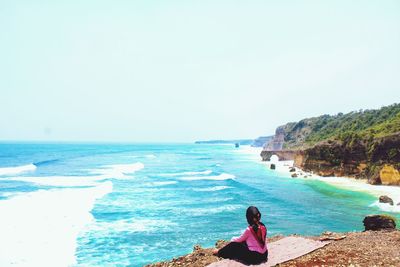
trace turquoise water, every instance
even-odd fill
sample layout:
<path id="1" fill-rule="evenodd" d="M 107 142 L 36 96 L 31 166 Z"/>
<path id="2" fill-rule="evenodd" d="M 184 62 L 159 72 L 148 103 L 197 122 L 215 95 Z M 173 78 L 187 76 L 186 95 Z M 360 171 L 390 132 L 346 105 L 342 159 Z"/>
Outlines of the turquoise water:
<path id="1" fill-rule="evenodd" d="M 260 163 L 258 157 L 230 146 L 179 144 L 12 144 L 2 143 L 0 147 L 0 213 L 8 219 L 1 221 L 0 266 L 40 262 L 45 256 L 48 264 L 83 266 L 141 266 L 145 264 L 168 259 L 191 252 L 193 245 L 211 246 L 219 239 L 228 239 L 239 234 L 246 227 L 245 210 L 249 205 L 256 205 L 262 211 L 262 219 L 267 226 L 269 235 L 296 233 L 306 235 L 319 234 L 324 231 L 350 231 L 363 229 L 362 220 L 366 214 L 380 212 L 377 207 L 369 207 L 376 199 L 368 194 L 343 190 L 321 182 L 283 177 Z M 3 247 L 8 249 L 7 253 L 1 252 Z"/>

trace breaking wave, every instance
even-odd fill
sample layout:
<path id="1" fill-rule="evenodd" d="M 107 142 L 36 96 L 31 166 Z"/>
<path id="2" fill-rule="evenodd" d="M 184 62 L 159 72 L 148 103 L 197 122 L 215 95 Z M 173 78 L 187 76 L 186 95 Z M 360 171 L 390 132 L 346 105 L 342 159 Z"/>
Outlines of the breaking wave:
<path id="1" fill-rule="evenodd" d="M 20 174 L 26 172 L 35 171 L 37 167 L 36 165 L 32 164 L 27 164 L 29 165 L 24 165 L 13 167 L 6 167 L 0 168 L 0 174 L 1 176 L 6 175 L 15 175 Z"/>
<path id="2" fill-rule="evenodd" d="M 199 175 L 208 175 L 212 173 L 212 170 L 207 170 L 203 171 L 190 171 L 186 172 L 170 173 L 159 174 L 159 176 L 170 177 L 184 176 Z"/>
<path id="3" fill-rule="evenodd" d="M 138 163 L 128 164 L 123 164 L 107 165 L 102 168 L 90 171 L 92 172 L 90 173 L 96 174 L 100 174 L 104 177 L 109 178 L 126 178 L 127 174 L 131 174 L 144 168 L 144 164 L 140 162 L 136 162 Z"/>
<path id="4" fill-rule="evenodd" d="M 200 176 L 186 177 L 180 178 L 180 180 L 187 181 L 207 180 L 221 181 L 222 180 L 232 180 L 236 177 L 234 175 L 225 173 L 222 173 L 222 174 L 215 176 Z"/>
<path id="5" fill-rule="evenodd" d="M 380 203 L 379 201 L 375 201 L 374 203 L 369 206 L 372 207 L 377 207 L 381 210 L 387 212 L 393 212 L 400 213 L 400 205 L 396 205 L 397 202 L 395 201 L 394 205 L 391 205 L 387 203 Z"/>
<path id="6" fill-rule="evenodd" d="M 107 179 L 124 179 L 128 177 L 126 174 L 131 174 L 139 170 L 144 168 L 144 165 L 139 162 L 138 163 L 128 164 L 121 164 L 104 166 L 104 168 L 97 169 L 90 172 L 99 175 L 79 176 L 42 176 L 20 177 L 9 177 L 8 180 L 28 182 L 40 185 L 53 186 L 67 187 L 84 186 L 95 186 Z"/>
<path id="7" fill-rule="evenodd" d="M 213 186 L 215 187 L 199 188 L 195 188 L 192 190 L 199 192 L 208 192 L 219 191 L 231 188 L 232 188 L 234 187 L 226 186 Z"/>
<path id="8" fill-rule="evenodd" d="M 0 221 L 0 266 L 70 266 L 76 263 L 75 254 L 77 246 L 77 237 L 83 228 L 94 220 L 91 211 L 97 199 L 101 198 L 112 191 L 112 183 L 108 181 L 91 188 L 70 188 L 47 190 L 40 190 L 35 192 L 20 194 L 5 200 L 0 201 L 0 213 L 3 217 Z"/>

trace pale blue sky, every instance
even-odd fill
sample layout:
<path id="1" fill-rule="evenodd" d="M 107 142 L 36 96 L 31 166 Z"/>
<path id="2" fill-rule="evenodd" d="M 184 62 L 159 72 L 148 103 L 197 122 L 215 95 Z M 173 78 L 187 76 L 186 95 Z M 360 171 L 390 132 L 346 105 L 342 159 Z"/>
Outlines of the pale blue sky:
<path id="1" fill-rule="evenodd" d="M 271 134 L 278 125 L 307 117 L 370 108 L 377 108 L 400 101 L 400 1 L 145 1 L 64 1 L 6 0 L 0 2 L 0 140 L 70 140 L 111 141 L 191 141 L 199 139 L 227 138 L 248 138 Z"/>

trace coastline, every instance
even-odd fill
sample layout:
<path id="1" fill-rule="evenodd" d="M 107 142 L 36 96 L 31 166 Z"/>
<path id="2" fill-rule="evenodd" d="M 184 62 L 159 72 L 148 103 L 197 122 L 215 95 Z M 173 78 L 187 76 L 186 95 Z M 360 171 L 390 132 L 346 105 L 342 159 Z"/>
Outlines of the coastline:
<path id="1" fill-rule="evenodd" d="M 318 236 L 305 236 L 303 237 L 295 235 L 289 236 L 275 236 L 268 238 L 270 250 L 276 241 L 276 243 L 287 238 L 296 238 L 295 247 L 299 239 L 311 240 L 309 242 L 318 242 L 322 240 L 328 240 L 327 245 L 314 249 L 299 256 L 289 253 L 291 256 L 277 263 L 268 261 L 254 266 L 267 267 L 271 266 L 292 267 L 325 266 L 398 266 L 400 262 L 399 252 L 400 244 L 397 240 L 400 238 L 400 230 L 382 230 L 380 231 L 373 231 L 355 232 L 339 233 L 325 232 Z M 248 266 L 236 261 L 220 258 L 212 254 L 214 248 L 218 249 L 225 245 L 228 241 L 218 240 L 213 248 L 203 248 L 199 245 L 194 245 L 192 253 L 176 257 L 171 260 L 152 263 L 144 266 L 147 267 L 175 267 L 188 266 L 195 267 L 216 266 L 244 267 Z M 283 249 L 275 249 L 275 252 L 279 254 L 287 253 L 287 246 Z"/>
<path id="2" fill-rule="evenodd" d="M 268 238 L 270 244 L 284 238 L 293 236 L 317 241 L 326 240 L 333 240 L 330 244 L 324 247 L 280 263 L 279 266 L 291 267 L 294 266 L 316 266 L 314 265 L 337 266 L 340 264 L 344 266 L 355 264 L 355 266 L 367 266 L 371 263 L 379 263 L 384 266 L 395 266 L 399 263 L 398 252 L 399 244 L 397 241 L 400 236 L 400 231 L 396 230 L 388 231 L 384 231 L 326 232 L 319 235 L 273 235 Z M 376 196 L 384 193 L 390 196 L 400 194 L 400 187 L 369 185 L 366 181 L 345 177 L 321 177 L 304 171 L 298 168 L 294 172 L 290 172 L 290 169 L 293 165 L 293 161 L 285 161 L 269 162 L 261 161 L 260 156 L 261 148 L 256 148 L 248 146 L 242 146 L 234 152 L 237 153 L 243 153 L 249 158 L 254 160 L 267 168 L 267 171 L 275 172 L 283 179 L 299 179 L 320 181 L 336 187 L 351 191 L 361 191 Z M 219 248 L 227 241 L 219 240 L 214 247 L 203 248 L 198 245 L 194 245 L 193 252 L 185 255 L 175 257 L 171 260 L 161 261 L 146 265 L 148 267 L 167 267 L 190 266 L 198 267 L 209 266 L 222 266 L 243 267 L 244 265 L 234 261 L 228 261 L 217 257 L 212 254 L 213 248 Z M 270 170 L 270 163 L 276 164 L 276 170 Z M 292 173 L 297 173 L 299 177 L 295 178 L 290 177 Z M 268 263 L 259 266 L 269 266 Z M 309 178 L 304 178 L 305 174 Z M 362 224 L 361 219 L 358 223 Z"/>
<path id="3" fill-rule="evenodd" d="M 373 185 L 369 184 L 366 180 L 358 179 L 351 177 L 324 177 L 313 174 L 296 167 L 293 167 L 293 161 L 285 161 L 271 162 L 265 161 L 267 162 L 263 162 L 266 166 L 270 167 L 271 163 L 275 164 L 276 168 L 276 171 L 284 176 L 293 179 L 317 180 L 336 187 L 342 189 L 352 191 L 363 192 L 371 195 L 377 198 L 375 202 L 370 205 L 372 206 L 376 206 L 383 211 L 388 212 L 393 212 L 400 213 L 400 205 L 396 205 L 400 202 L 400 186 L 380 185 Z M 386 195 L 394 201 L 394 206 L 387 203 L 380 203 L 378 199 L 381 195 Z M 293 178 L 290 176 L 295 173 L 298 177 Z M 295 172 L 290 172 L 290 168 L 295 168 Z"/>
<path id="4" fill-rule="evenodd" d="M 382 185 L 374 185 L 367 183 L 367 180 L 350 177 L 322 177 L 293 166 L 294 164 L 293 160 L 287 161 L 260 161 L 260 154 L 263 148 L 259 148 L 247 146 L 240 149 L 240 152 L 258 156 L 258 161 L 270 169 L 271 164 L 275 164 L 276 169 L 274 171 L 280 174 L 284 177 L 294 179 L 315 180 L 320 181 L 338 188 L 351 191 L 362 192 L 369 194 L 377 198 L 375 202 L 370 205 L 375 206 L 385 212 L 389 212 L 400 213 L 400 203 L 400 186 Z M 394 204 L 393 206 L 387 203 L 379 203 L 379 197 L 383 195 L 387 195 L 393 200 Z M 290 172 L 290 168 L 295 168 L 295 172 Z M 297 178 L 291 178 L 292 174 L 296 174 Z"/>

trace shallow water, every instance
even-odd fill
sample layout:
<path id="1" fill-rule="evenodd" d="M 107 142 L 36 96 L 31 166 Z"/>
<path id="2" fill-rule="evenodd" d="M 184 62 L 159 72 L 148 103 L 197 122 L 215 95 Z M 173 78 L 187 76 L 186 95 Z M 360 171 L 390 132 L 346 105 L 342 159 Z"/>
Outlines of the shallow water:
<path id="1" fill-rule="evenodd" d="M 262 213 L 262 219 L 267 226 L 269 235 L 297 233 L 307 235 L 319 234 L 324 231 L 344 231 L 363 230 L 362 220 L 366 214 L 381 212 L 377 207 L 369 206 L 377 200 L 374 196 L 360 192 L 347 191 L 316 180 L 294 179 L 278 174 L 259 162 L 259 157 L 244 150 L 222 145 L 162 144 L 7 144 L 0 144 L 0 212 L 2 216 L 0 223 L 0 266 L 28 266 L 38 264 L 48 266 L 137 266 L 174 257 L 191 252 L 193 245 L 211 246 L 219 239 L 228 239 L 239 234 L 246 227 L 245 210 L 249 205 L 257 205 Z"/>

